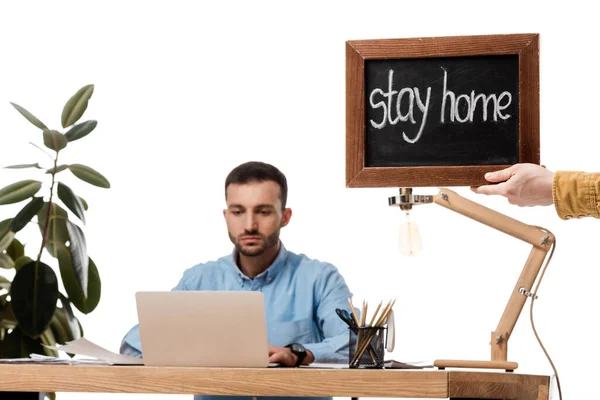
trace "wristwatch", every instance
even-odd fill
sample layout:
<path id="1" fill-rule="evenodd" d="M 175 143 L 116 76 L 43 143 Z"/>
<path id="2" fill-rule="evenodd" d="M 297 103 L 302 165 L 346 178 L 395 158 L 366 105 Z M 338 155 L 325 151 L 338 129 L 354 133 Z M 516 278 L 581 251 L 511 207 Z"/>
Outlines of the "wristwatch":
<path id="1" fill-rule="evenodd" d="M 285 347 L 290 349 L 293 354 L 297 357 L 297 361 L 294 367 L 298 367 L 302 362 L 305 358 L 307 354 L 307 352 L 304 346 L 298 343 L 292 343 L 285 346 Z"/>

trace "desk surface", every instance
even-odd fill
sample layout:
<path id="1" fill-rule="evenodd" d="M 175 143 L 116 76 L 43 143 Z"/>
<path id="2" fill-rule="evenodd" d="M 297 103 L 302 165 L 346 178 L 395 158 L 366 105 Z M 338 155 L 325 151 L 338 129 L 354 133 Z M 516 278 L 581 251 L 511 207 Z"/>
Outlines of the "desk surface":
<path id="1" fill-rule="evenodd" d="M 492 399 L 548 400 L 549 376 L 499 372 L 420 370 L 374 370 L 295 368 L 273 368 L 263 369 L 241 368 L 201 368 L 121 366 L 45 365 L 0 365 L 0 391 L 92 392 L 119 393 L 206 394 L 223 395 L 280 396 L 390 397 L 403 398 L 446 398 L 450 397 Z"/>

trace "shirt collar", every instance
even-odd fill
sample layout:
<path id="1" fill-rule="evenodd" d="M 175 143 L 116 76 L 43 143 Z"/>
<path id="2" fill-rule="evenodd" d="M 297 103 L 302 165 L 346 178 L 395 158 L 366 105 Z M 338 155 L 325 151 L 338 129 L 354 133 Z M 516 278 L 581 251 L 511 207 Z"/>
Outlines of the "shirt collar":
<path id="1" fill-rule="evenodd" d="M 256 278 L 262 277 L 267 278 L 274 279 L 280 271 L 282 271 L 286 263 L 287 259 L 288 252 L 283 244 L 280 240 L 280 248 L 276 257 L 270 266 L 264 271 L 260 274 L 255 277 Z M 238 267 L 236 261 L 238 253 L 234 246 L 233 252 L 228 256 L 229 264 L 233 271 L 237 276 L 242 277 L 249 279 Z"/>

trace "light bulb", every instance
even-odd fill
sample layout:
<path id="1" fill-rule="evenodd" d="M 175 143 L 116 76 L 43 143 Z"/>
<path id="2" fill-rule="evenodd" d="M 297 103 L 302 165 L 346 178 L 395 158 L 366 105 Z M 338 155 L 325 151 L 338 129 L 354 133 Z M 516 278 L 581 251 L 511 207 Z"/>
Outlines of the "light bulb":
<path id="1" fill-rule="evenodd" d="M 401 219 L 398 245 L 400 252 L 404 255 L 409 256 L 413 256 L 419 253 L 422 249 L 422 241 L 416 221 L 411 216 L 409 210 L 405 210 L 405 215 Z"/>

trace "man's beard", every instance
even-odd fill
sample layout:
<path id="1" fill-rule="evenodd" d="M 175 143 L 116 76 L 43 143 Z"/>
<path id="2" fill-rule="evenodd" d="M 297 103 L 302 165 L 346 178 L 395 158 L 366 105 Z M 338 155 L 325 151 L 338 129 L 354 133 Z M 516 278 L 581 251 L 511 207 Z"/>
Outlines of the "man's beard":
<path id="1" fill-rule="evenodd" d="M 267 237 L 258 232 L 250 232 L 246 231 L 236 239 L 229 231 L 228 234 L 230 239 L 239 253 L 245 256 L 252 257 L 258 256 L 264 253 L 266 250 L 274 247 L 278 245 L 279 239 L 280 229 L 278 229 Z M 244 245 L 240 243 L 240 239 L 246 236 L 257 236 L 261 239 L 258 244 L 248 245 Z"/>

